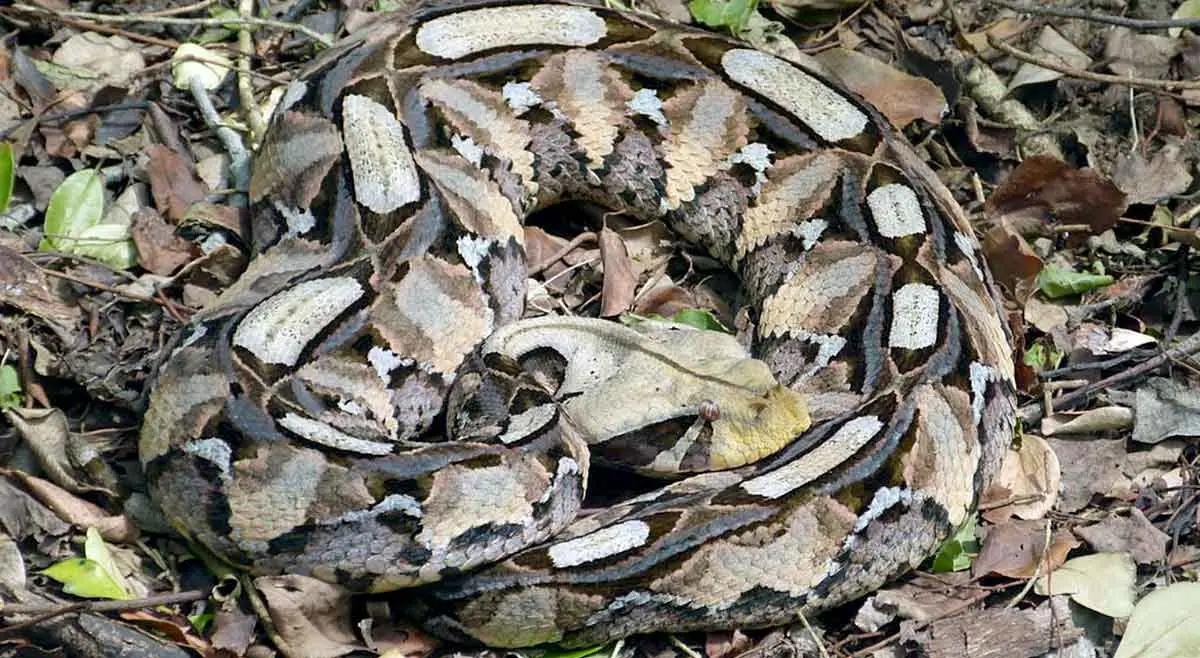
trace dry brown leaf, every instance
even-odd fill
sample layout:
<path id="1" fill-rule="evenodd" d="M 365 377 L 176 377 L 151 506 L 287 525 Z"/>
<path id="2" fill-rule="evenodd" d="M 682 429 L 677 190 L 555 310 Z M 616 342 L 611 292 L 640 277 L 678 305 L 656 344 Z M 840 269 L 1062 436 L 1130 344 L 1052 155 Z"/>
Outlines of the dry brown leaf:
<path id="1" fill-rule="evenodd" d="M 625 244 L 619 234 L 606 227 L 599 232 L 600 253 L 604 271 L 601 299 L 601 307 L 600 316 L 605 317 L 613 317 L 622 313 L 629 309 L 633 301 L 637 283 Z"/>
<path id="2" fill-rule="evenodd" d="M 356 637 L 351 623 L 349 593 L 340 587 L 311 578 L 297 575 L 274 576 L 254 579 L 254 585 L 263 595 L 281 641 L 289 647 L 288 654 L 298 656 L 303 655 L 309 658 L 334 658 L 366 648 Z"/>
<path id="3" fill-rule="evenodd" d="M 1075 534 L 1088 543 L 1095 552 L 1128 552 L 1139 564 L 1149 564 L 1160 563 L 1166 559 L 1166 549 L 1171 538 L 1152 524 L 1138 508 L 1132 506 L 1123 513 L 1111 513 L 1101 522 L 1088 526 L 1074 529 Z"/>
<path id="4" fill-rule="evenodd" d="M 1104 407 L 1088 410 L 1081 413 L 1069 412 L 1059 412 L 1043 419 L 1040 426 L 1041 432 L 1045 437 L 1078 434 L 1093 434 L 1124 429 L 1132 427 L 1134 418 L 1133 410 L 1126 407 L 1111 405 Z"/>
<path id="5" fill-rule="evenodd" d="M 255 632 L 258 618 L 241 610 L 234 599 L 223 599 L 213 618 L 213 631 L 209 637 L 213 648 L 230 652 L 237 656 L 243 656 L 255 637 Z"/>
<path id="6" fill-rule="evenodd" d="M 938 574 L 934 576 L 919 573 L 897 584 L 880 590 L 867 600 L 856 615 L 855 625 L 868 632 L 876 631 L 896 618 L 909 619 L 919 623 L 947 616 L 963 609 L 964 604 L 976 597 L 977 591 L 970 586 L 971 576 L 965 571 Z"/>
<path id="7" fill-rule="evenodd" d="M 708 658 L 723 658 L 740 655 L 750 649 L 753 644 L 751 639 L 738 629 L 733 631 L 723 631 L 707 633 L 705 639 L 705 650 L 704 655 Z"/>
<path id="8" fill-rule="evenodd" d="M 1180 53 L 1182 43 L 1179 39 L 1159 34 L 1140 33 L 1126 27 L 1119 26 L 1107 31 L 1104 51 L 1105 61 L 1110 71 L 1118 75 L 1151 78 L 1168 78 L 1172 60 Z"/>
<path id="9" fill-rule="evenodd" d="M 67 345 L 74 345 L 83 316 L 78 306 L 64 302 L 51 290 L 47 278 L 39 267 L 19 253 L 0 245 L 0 303 L 45 321 L 48 327 Z"/>
<path id="10" fill-rule="evenodd" d="M 985 233 L 981 246 L 986 260 L 997 281 L 1013 294 L 1018 300 L 1030 297 L 1035 289 L 1035 279 L 1043 267 L 1043 262 L 1033 251 L 1024 238 L 1011 228 L 998 223 Z"/>
<path id="11" fill-rule="evenodd" d="M 649 315 L 654 314 L 668 318 L 672 317 L 681 310 L 698 307 L 693 294 L 689 290 L 674 284 L 656 288 L 641 297 L 637 302 L 633 310 L 637 315 Z"/>
<path id="12" fill-rule="evenodd" d="M 902 129 L 918 118 L 937 125 L 948 109 L 946 100 L 941 90 L 927 79 L 912 76 L 873 58 L 854 51 L 841 48 L 834 48 L 816 55 L 818 61 L 851 89 L 864 97 L 883 113 L 895 127 Z"/>
<path id="13" fill-rule="evenodd" d="M 177 235 L 174 229 L 164 222 L 158 212 L 150 208 L 142 208 L 134 213 L 131 230 L 133 240 L 138 253 L 138 261 L 146 270 L 166 277 L 193 259 L 193 245 Z"/>
<path id="14" fill-rule="evenodd" d="M 1072 514 L 1085 507 L 1095 494 L 1112 497 L 1127 495 L 1130 482 L 1121 469 L 1126 457 L 1125 440 L 1049 438 L 1047 442 L 1058 457 L 1061 465 L 1063 482 L 1059 503 L 1059 511 Z"/>
<path id="15" fill-rule="evenodd" d="M 1052 63 L 1077 69 L 1085 70 L 1093 63 L 1088 55 L 1060 34 L 1050 25 L 1045 24 L 1030 52 Z M 1008 86 L 1010 90 L 1027 85 L 1054 81 L 1062 78 L 1064 74 L 1027 62 L 1023 62 Z"/>
<path id="16" fill-rule="evenodd" d="M 184 218 L 190 205 L 205 199 L 206 193 L 203 183 L 195 172 L 192 163 L 176 152 L 164 146 L 155 144 L 146 149 L 148 160 L 146 167 L 156 207 L 166 217 L 176 222 Z"/>
<path id="17" fill-rule="evenodd" d="M 1041 519 L 1051 510 L 1058 499 L 1058 493 L 1062 485 L 1061 469 L 1057 455 L 1043 439 L 1035 435 L 1023 434 L 1019 446 L 1008 450 L 994 485 L 1008 491 L 1005 499 L 1014 501 L 1003 506 L 985 510 L 983 517 L 996 524 L 1013 515 L 1022 519 Z"/>
<path id="18" fill-rule="evenodd" d="M 106 541 L 123 544 L 135 541 L 140 535 L 138 528 L 127 515 L 109 515 L 104 509 L 70 492 L 47 480 L 19 471 L 13 473 L 28 491 L 65 521 L 75 526 L 83 528 L 95 528 Z"/>
<path id="19" fill-rule="evenodd" d="M 153 610 L 127 610 L 120 613 L 121 618 L 151 630 L 162 635 L 175 644 L 193 649 L 200 655 L 208 655 L 212 647 L 208 641 L 196 634 L 190 622 L 185 617 L 168 617 Z"/>
<path id="20" fill-rule="evenodd" d="M 993 193 L 986 202 L 985 209 L 995 222 L 1009 224 L 1017 233 L 1025 233 L 1018 225 L 1035 218 L 1043 228 L 1055 224 L 1085 226 L 1090 229 L 1071 233 L 1071 242 L 1082 242 L 1087 235 L 1098 235 L 1113 227 L 1126 209 L 1125 195 L 1112 183 L 1092 169 L 1076 169 L 1056 158 L 1044 155 L 1038 155 L 1025 159 Z"/>
<path id="21" fill-rule="evenodd" d="M 1152 204 L 1185 193 L 1191 185 L 1193 178 L 1190 172 L 1192 164 L 1178 142 L 1170 142 L 1155 152 L 1149 160 L 1138 150 L 1118 154 L 1112 167 L 1112 181 L 1127 196 L 1129 204 L 1140 203 Z"/>
<path id="22" fill-rule="evenodd" d="M 1039 573 L 1047 573 L 1064 563 L 1069 552 L 1080 545 L 1079 541 L 1068 532 L 1059 530 L 1051 536 L 1048 548 L 1045 532 L 1046 521 L 1014 520 L 990 528 L 983 542 L 979 555 L 972 564 L 971 573 L 976 578 L 991 574 L 995 574 L 1014 579 L 1030 578 Z"/>

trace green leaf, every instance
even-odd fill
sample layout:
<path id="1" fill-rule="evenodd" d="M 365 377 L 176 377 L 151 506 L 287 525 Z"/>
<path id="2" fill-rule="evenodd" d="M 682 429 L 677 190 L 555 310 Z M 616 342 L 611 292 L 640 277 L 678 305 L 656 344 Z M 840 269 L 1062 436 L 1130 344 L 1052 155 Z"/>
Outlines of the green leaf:
<path id="1" fill-rule="evenodd" d="M 542 655 L 541 658 L 583 658 L 597 653 L 605 649 L 608 645 L 605 644 L 581 649 L 565 650 L 558 651 L 551 650 Z"/>
<path id="2" fill-rule="evenodd" d="M 1172 18 L 1179 19 L 1191 19 L 1200 18 L 1200 0 L 1185 0 L 1179 6 L 1172 16 Z M 1167 30 L 1170 37 L 1177 38 L 1181 35 L 1183 28 L 1179 27 L 1174 27 Z"/>
<path id="3" fill-rule="evenodd" d="M 1046 265 L 1038 276 L 1038 282 L 1039 288 L 1043 294 L 1052 299 L 1069 296 L 1110 285 L 1115 281 L 1111 275 L 1100 275 L 1076 272 L 1051 265 Z"/>
<path id="4" fill-rule="evenodd" d="M 241 18 L 237 10 L 226 7 L 214 7 L 209 10 L 210 17 L 215 18 L 229 20 L 231 23 L 215 27 L 209 27 L 203 31 L 196 37 L 195 41 L 202 45 L 225 41 L 235 35 L 240 26 L 237 21 Z M 256 26 L 247 26 L 248 30 L 253 31 Z"/>
<path id="5" fill-rule="evenodd" d="M 103 183 L 100 177 L 92 170 L 82 170 L 67 177 L 52 194 L 46 211 L 45 230 L 46 236 L 45 241 L 51 249 L 62 249 L 63 241 L 100 222 L 104 209 Z"/>
<path id="6" fill-rule="evenodd" d="M 18 372 L 13 366 L 5 364 L 0 367 L 0 409 L 14 408 L 22 406 L 22 391 Z"/>
<path id="7" fill-rule="evenodd" d="M 1178 582 L 1149 594 L 1139 601 L 1134 609 L 1116 652 L 1113 658 L 1191 658 L 1200 655 L 1200 626 L 1194 622 L 1200 615 L 1200 582 Z"/>
<path id="8" fill-rule="evenodd" d="M 693 17 L 700 23 L 712 28 L 727 28 L 735 34 L 743 30 L 757 7 L 759 0 L 690 0 L 688 7 Z"/>
<path id="9" fill-rule="evenodd" d="M 84 598 L 97 598 L 122 600 L 131 598 L 119 584 L 115 582 L 104 568 L 95 561 L 85 558 L 69 558 L 50 566 L 41 573 L 63 584 L 64 592 Z"/>
<path id="10" fill-rule="evenodd" d="M 942 544 L 932 561 L 931 570 L 936 573 L 941 573 L 965 570 L 969 568 L 973 559 L 978 552 L 979 546 L 976 531 L 977 521 L 972 517 L 949 539 Z"/>
<path id="11" fill-rule="evenodd" d="M 100 566 L 114 583 L 125 592 L 124 579 L 114 561 L 107 545 L 104 541 L 99 531 L 93 527 L 89 527 L 86 532 L 84 551 L 85 558 L 94 562 Z"/>
<path id="12" fill-rule="evenodd" d="M 698 329 L 716 331 L 727 333 L 731 333 L 715 316 L 712 312 L 706 309 L 683 309 L 675 314 L 671 319 L 674 322 L 694 327 Z"/>
<path id="13" fill-rule="evenodd" d="M 38 247 L 40 251 L 56 250 L 95 258 L 117 269 L 126 269 L 138 263 L 128 223 L 104 223 L 104 203 L 103 182 L 100 176 L 88 169 L 70 175 L 52 194 L 46 213 L 45 237 Z"/>
<path id="14" fill-rule="evenodd" d="M 215 618 L 215 612 L 210 610 L 208 611 L 187 616 L 188 621 L 197 633 L 204 634 Z"/>
<path id="15" fill-rule="evenodd" d="M 1041 343 L 1035 343 L 1028 348 L 1025 352 L 1023 359 L 1024 364 L 1038 370 L 1044 370 L 1047 360 L 1046 348 Z"/>
<path id="16" fill-rule="evenodd" d="M 10 202 L 15 180 L 15 159 L 12 144 L 7 142 L 0 142 L 0 212 L 5 212 L 8 208 Z"/>

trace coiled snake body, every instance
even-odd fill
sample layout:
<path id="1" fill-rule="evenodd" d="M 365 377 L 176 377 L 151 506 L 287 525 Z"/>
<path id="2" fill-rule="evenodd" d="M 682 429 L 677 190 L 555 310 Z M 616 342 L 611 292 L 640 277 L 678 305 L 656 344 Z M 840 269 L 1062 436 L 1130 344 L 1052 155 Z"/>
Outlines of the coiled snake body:
<path id="1" fill-rule="evenodd" d="M 962 212 L 935 177 L 872 109 L 815 73 L 732 40 L 620 11 L 573 3 L 472 3 L 418 11 L 335 52 L 286 90 L 258 155 L 251 187 L 255 257 L 242 277 L 187 327 L 153 389 L 139 448 L 154 497 L 180 529 L 228 559 L 260 573 L 299 573 L 369 592 L 422 585 L 407 607 L 427 629 L 451 638 L 507 647 L 556 642 L 577 646 L 640 632 L 767 626 L 847 602 L 919 563 L 965 518 L 998 466 L 1015 422 L 1010 346 L 988 272 Z M 661 324 L 642 329 L 559 316 L 522 321 L 526 279 L 521 221 L 532 212 L 566 200 L 584 200 L 643 219 L 661 219 L 730 267 L 742 280 L 741 334 L 756 360 L 733 337 Z M 577 519 L 590 460 L 672 479 L 645 495 Z"/>

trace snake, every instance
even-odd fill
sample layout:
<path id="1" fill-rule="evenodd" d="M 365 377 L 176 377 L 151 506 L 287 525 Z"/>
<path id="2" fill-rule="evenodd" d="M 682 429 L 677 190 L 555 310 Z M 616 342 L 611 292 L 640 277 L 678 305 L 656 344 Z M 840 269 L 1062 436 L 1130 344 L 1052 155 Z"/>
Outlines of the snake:
<path id="1" fill-rule="evenodd" d="M 175 528 L 219 557 L 254 574 L 314 578 L 360 594 L 396 593 L 406 617 L 450 641 L 495 647 L 588 646 L 636 634 L 776 626 L 852 602 L 923 563 L 973 513 L 1010 445 L 1016 419 L 1012 347 L 1001 298 L 964 211 L 929 166 L 875 108 L 807 62 L 766 53 L 730 37 L 591 2 L 471 1 L 423 5 L 364 30 L 320 55 L 283 90 L 253 162 L 246 271 L 184 326 L 153 382 L 138 446 L 150 493 Z M 691 247 L 725 266 L 739 281 L 734 333 L 700 330 L 663 319 L 624 323 L 528 310 L 527 217 L 582 202 L 640 222 L 662 221 Z M 646 486 L 596 507 L 587 493 L 634 479 Z"/>

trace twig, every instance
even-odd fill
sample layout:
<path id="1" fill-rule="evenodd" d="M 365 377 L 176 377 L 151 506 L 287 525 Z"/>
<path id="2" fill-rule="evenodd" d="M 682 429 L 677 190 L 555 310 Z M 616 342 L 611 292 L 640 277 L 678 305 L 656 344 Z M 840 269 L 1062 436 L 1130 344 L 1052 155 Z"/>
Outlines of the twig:
<path id="1" fill-rule="evenodd" d="M 135 109 L 143 110 L 148 109 L 149 101 L 133 101 L 129 102 L 69 110 L 50 115 L 35 116 L 31 119 L 36 125 L 51 124 L 67 121 L 83 116 Z M 0 141 L 8 139 L 12 134 L 23 127 L 27 122 L 19 122 L 15 125 L 0 132 Z"/>
<path id="2" fill-rule="evenodd" d="M 1014 47 L 997 38 L 989 33 L 987 37 L 989 45 L 1021 61 L 1036 65 L 1062 74 L 1074 78 L 1109 84 L 1121 85 L 1161 91 L 1200 89 L 1200 81 L 1188 80 L 1165 80 L 1103 74 L 1070 67 L 1032 54 Z"/>
<path id="3" fill-rule="evenodd" d="M 0 637 L 66 614 L 77 612 L 111 612 L 190 602 L 208 599 L 209 594 L 205 591 L 187 591 L 127 600 L 99 601 L 89 601 L 55 605 L 39 604 L 14 604 L 0 603 L 0 616 L 17 615 L 33 615 L 33 617 L 0 628 Z"/>
<path id="4" fill-rule="evenodd" d="M 172 304 L 164 300 L 145 296 L 121 290 L 102 283 L 78 277 L 54 270 L 42 267 L 41 271 L 45 274 L 53 277 L 62 279 L 134 301 L 159 305 L 166 307 L 170 309 Z M 184 306 L 190 311 L 194 310 Z"/>
<path id="5" fill-rule="evenodd" d="M 0 615 L 37 615 L 60 611 L 66 608 L 92 612 L 112 612 L 183 603 L 204 600 L 209 597 L 209 591 L 193 590 L 151 596 L 137 599 L 84 601 L 67 604 L 0 604 Z"/>
<path id="6" fill-rule="evenodd" d="M 526 276 L 531 277 L 536 276 L 563 258 L 583 243 L 596 240 L 597 236 L 594 232 L 586 231 L 577 235 L 569 242 L 548 258 L 533 267 L 527 272 Z"/>
<path id="7" fill-rule="evenodd" d="M 811 625 L 807 617 L 803 612 L 799 612 L 798 615 L 803 625 L 810 637 L 816 645 L 821 657 L 822 658 L 830 658 L 827 650 L 822 639 L 817 634 Z"/>
<path id="8" fill-rule="evenodd" d="M 191 94 L 207 125 L 215 131 L 216 135 L 230 156 L 229 168 L 232 185 L 243 196 L 249 188 L 250 157 L 239 134 L 223 123 L 208 94 L 199 75 L 193 75 L 188 81 Z"/>
<path id="9" fill-rule="evenodd" d="M 1200 19 L 1191 18 L 1153 19 L 1137 19 L 1096 13 L 1086 10 L 1071 8 L 1064 8 L 1036 5 L 1024 5 L 1002 0 L 988 0 L 992 4 L 1022 13 L 1055 17 L 1080 19 L 1100 23 L 1132 28 L 1138 30 L 1147 30 L 1177 28 L 1188 28 L 1200 26 Z"/>
<path id="10" fill-rule="evenodd" d="M 59 18 L 74 18 L 110 24 L 152 23 L 156 24 L 231 28 L 252 26 L 278 29 L 297 32 L 326 47 L 331 46 L 333 42 L 330 37 L 298 23 L 290 23 L 254 17 L 228 18 L 186 18 L 166 16 L 116 15 L 71 11 L 56 11 L 25 4 L 15 4 L 13 8 L 24 12 L 52 16 Z"/>
<path id="11" fill-rule="evenodd" d="M 237 88 L 240 100 L 250 132 L 251 144 L 257 143 L 262 137 L 266 129 L 266 123 L 254 97 L 251 73 L 251 62 L 254 52 L 253 36 L 250 30 L 244 27 L 238 30 L 237 46 L 239 53 L 236 61 L 237 73 Z M 245 19 L 253 16 L 254 0 L 239 0 L 239 15 Z"/>
<path id="12" fill-rule="evenodd" d="M 217 0 L 201 0 L 192 4 L 183 6 L 170 8 L 152 12 L 145 12 L 140 15 L 144 18 L 147 17 L 167 17 L 196 12 L 207 8 L 216 3 Z"/>
<path id="13" fill-rule="evenodd" d="M 1196 332 L 1183 341 L 1179 345 L 1122 372 L 1100 380 L 1054 400 L 1056 407 L 1086 399 L 1099 390 L 1130 382 L 1174 360 L 1189 357 L 1200 352 L 1200 332 Z M 1045 412 L 1041 402 L 1029 404 L 1021 408 L 1019 415 L 1022 422 L 1028 426 L 1041 419 Z"/>
<path id="14" fill-rule="evenodd" d="M 113 35 L 121 36 L 135 42 L 139 42 L 175 50 L 181 45 L 178 41 L 146 35 L 90 21 L 80 20 L 64 16 L 58 13 L 32 8 L 37 11 L 30 12 L 27 5 L 21 5 L 10 7 L 0 7 L 0 15 L 8 15 L 33 13 L 43 16 L 48 16 L 55 21 L 64 25 L 84 30 Z M 22 6 L 27 8 L 22 10 Z"/>

